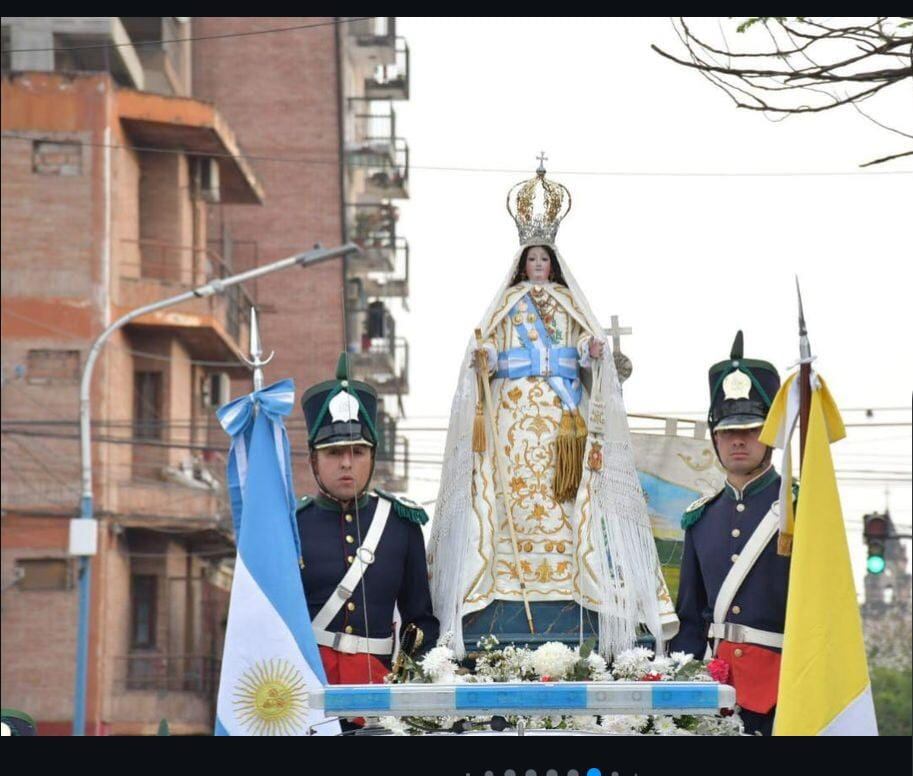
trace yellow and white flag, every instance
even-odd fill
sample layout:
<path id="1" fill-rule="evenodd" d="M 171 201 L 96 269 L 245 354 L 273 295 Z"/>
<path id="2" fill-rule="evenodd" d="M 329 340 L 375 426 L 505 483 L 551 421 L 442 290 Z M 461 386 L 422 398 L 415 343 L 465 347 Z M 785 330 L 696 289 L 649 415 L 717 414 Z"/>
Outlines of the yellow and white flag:
<path id="1" fill-rule="evenodd" d="M 836 405 L 823 380 L 812 372 L 812 394 L 799 497 L 793 526 L 792 555 L 774 735 L 878 735 L 865 652 L 862 628 L 830 446 L 846 434 Z M 795 419 L 788 409 L 795 379 L 791 378 L 780 389 L 760 438 L 766 444 L 788 448 Z"/>

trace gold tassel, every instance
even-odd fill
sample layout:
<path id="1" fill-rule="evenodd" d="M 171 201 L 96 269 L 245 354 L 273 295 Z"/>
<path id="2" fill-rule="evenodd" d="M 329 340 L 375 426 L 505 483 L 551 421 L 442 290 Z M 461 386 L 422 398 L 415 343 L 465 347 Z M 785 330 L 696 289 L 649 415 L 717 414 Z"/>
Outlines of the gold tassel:
<path id="1" fill-rule="evenodd" d="M 472 451 L 478 453 L 486 451 L 486 443 L 485 422 L 482 402 L 478 401 L 476 406 L 476 410 L 473 424 L 472 441 Z"/>
<path id="2" fill-rule="evenodd" d="M 777 547 L 777 554 L 781 556 L 788 557 L 792 554 L 793 534 L 779 533 Z"/>
<path id="3" fill-rule="evenodd" d="M 556 466 L 553 489 L 556 500 L 562 502 L 575 499 L 582 475 L 583 459 L 586 442 L 586 425 L 579 413 L 563 411 L 556 442 Z"/>

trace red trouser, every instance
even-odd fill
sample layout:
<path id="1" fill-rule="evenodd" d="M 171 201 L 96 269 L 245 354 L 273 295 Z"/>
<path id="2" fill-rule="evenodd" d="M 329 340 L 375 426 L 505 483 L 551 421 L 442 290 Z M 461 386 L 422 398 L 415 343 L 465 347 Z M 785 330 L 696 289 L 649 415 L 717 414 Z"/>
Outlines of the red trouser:
<path id="1" fill-rule="evenodd" d="M 384 677 L 391 671 L 376 656 L 365 653 L 350 654 L 337 651 L 329 647 L 320 645 L 319 649 L 322 662 L 330 684 L 352 684 L 383 683 Z"/>
<path id="2" fill-rule="evenodd" d="M 736 689 L 736 700 L 740 707 L 765 715 L 776 705 L 781 654 L 759 645 L 751 644 L 737 644 L 722 640 L 717 651 L 717 656 L 726 661 L 731 667 L 729 682 Z"/>

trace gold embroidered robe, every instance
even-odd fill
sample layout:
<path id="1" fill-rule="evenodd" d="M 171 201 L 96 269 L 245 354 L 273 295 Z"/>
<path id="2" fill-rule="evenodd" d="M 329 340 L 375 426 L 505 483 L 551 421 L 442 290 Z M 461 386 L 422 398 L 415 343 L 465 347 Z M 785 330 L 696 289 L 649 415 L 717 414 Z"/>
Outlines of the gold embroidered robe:
<path id="1" fill-rule="evenodd" d="M 553 493 L 557 433 L 564 407 L 545 377 L 533 376 L 516 379 L 491 378 L 491 390 L 497 428 L 497 442 L 504 451 L 506 492 L 519 550 L 519 567 L 530 601 L 580 600 L 579 557 L 584 553 L 573 501 L 557 502 Z M 503 513 L 497 507 L 494 477 L 493 444 L 490 440 L 486 452 L 474 454 L 472 489 L 473 518 L 477 521 L 479 545 L 468 557 L 472 582 L 464 598 L 464 614 L 482 609 L 493 600 L 522 600 L 510 532 Z M 506 312 L 529 290 L 555 347 L 577 347 L 579 360 L 589 367 L 588 347 L 591 338 L 567 288 L 549 283 L 535 286 L 525 283 L 509 288 L 499 313 L 501 317 L 487 342 L 498 352 L 522 346 L 514 320 Z M 587 413 L 588 397 L 584 389 L 580 409 L 584 418 Z"/>

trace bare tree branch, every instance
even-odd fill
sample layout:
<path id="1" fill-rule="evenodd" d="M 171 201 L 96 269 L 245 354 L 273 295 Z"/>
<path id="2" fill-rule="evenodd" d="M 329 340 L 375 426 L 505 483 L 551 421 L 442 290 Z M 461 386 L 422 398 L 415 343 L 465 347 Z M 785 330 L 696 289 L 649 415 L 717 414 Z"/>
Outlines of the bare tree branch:
<path id="1" fill-rule="evenodd" d="M 735 38 L 728 38 L 718 20 L 717 25 L 722 44 L 713 44 L 697 33 L 683 16 L 672 21 L 673 28 L 686 53 L 684 57 L 670 53 L 655 45 L 650 46 L 659 55 L 682 66 L 694 69 L 729 96 L 737 107 L 762 113 L 769 117 L 821 112 L 850 104 L 864 117 L 880 128 L 909 138 L 913 135 L 874 117 L 858 106 L 890 86 L 903 82 L 913 83 L 913 17 L 872 17 L 860 22 L 859 18 L 848 19 L 844 24 L 826 19 L 806 17 L 746 17 L 735 27 L 744 45 L 734 44 Z M 905 156 L 902 152 L 866 164 L 875 164 Z"/>
<path id="2" fill-rule="evenodd" d="M 903 152 L 884 157 L 859 165 L 861 167 L 867 167 L 908 156 L 913 156 L 913 150 L 909 151 Z"/>

